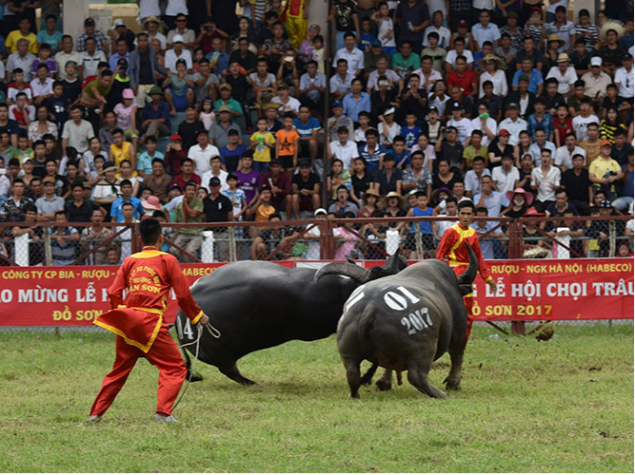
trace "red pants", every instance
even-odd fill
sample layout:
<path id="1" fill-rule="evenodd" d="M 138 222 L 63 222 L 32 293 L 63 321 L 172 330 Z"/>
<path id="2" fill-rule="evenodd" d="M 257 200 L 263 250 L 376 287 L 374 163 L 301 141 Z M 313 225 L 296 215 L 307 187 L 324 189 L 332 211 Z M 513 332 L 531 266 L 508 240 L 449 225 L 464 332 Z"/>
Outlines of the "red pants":
<path id="1" fill-rule="evenodd" d="M 125 383 L 138 358 L 145 358 L 153 365 L 159 369 L 159 382 L 157 408 L 156 412 L 165 415 L 170 415 L 175 401 L 187 374 L 187 370 L 177 346 L 168 331 L 167 325 L 164 323 L 148 353 L 144 353 L 138 348 L 128 345 L 121 336 L 116 337 L 116 359 L 112 370 L 105 378 L 101 389 L 92 407 L 90 415 L 102 416 L 108 409 Z"/>
<path id="2" fill-rule="evenodd" d="M 472 314 L 472 310 L 474 305 L 474 301 L 473 294 L 471 293 L 463 297 L 464 301 L 467 311 L 467 323 L 466 346 L 469 339 L 473 322 Z M 459 265 L 452 268 L 456 275 L 459 276 L 467 270 L 468 266 L 464 265 Z"/>

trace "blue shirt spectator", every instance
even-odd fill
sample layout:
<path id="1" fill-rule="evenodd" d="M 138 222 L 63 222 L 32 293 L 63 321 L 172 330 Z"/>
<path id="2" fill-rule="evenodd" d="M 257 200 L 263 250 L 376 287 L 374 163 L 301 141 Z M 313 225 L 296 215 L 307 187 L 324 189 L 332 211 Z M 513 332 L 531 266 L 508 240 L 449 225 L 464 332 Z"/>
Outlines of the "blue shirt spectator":
<path id="1" fill-rule="evenodd" d="M 112 204 L 111 209 L 110 216 L 116 220 L 113 222 L 124 222 L 124 217 L 122 211 L 122 206 L 126 203 L 131 203 L 134 208 L 134 213 L 133 218 L 139 220 L 144 214 L 144 210 L 141 203 L 141 200 L 135 197 L 130 197 L 130 199 L 125 201 L 123 197 L 118 197 Z"/>
<path id="2" fill-rule="evenodd" d="M 151 157 L 147 151 L 145 151 L 139 155 L 137 159 L 137 170 L 143 171 L 147 175 L 152 174 L 152 159 L 158 158 L 165 161 L 165 157 L 164 154 L 158 151 L 155 151 L 153 156 Z"/>
<path id="3" fill-rule="evenodd" d="M 301 138 L 310 137 L 315 130 L 320 130 L 321 128 L 320 123 L 318 119 L 314 117 L 310 117 L 308 123 L 304 123 L 298 118 L 294 118 L 294 126 L 297 132 Z"/>
<path id="4" fill-rule="evenodd" d="M 492 190 L 490 194 L 485 196 L 483 203 L 479 205 L 481 198 L 482 194 L 480 193 L 474 196 L 473 201 L 477 207 L 484 206 L 488 211 L 488 216 L 493 217 L 498 217 L 503 209 L 510 205 L 509 200 L 502 193 Z"/>
<path id="5" fill-rule="evenodd" d="M 529 76 L 529 82 L 528 91 L 537 94 L 538 86 L 543 83 L 543 77 L 540 71 L 534 68 L 531 73 L 531 76 Z M 512 86 L 518 87 L 519 78 L 524 75 L 526 75 L 522 69 L 516 71 L 513 78 L 512 82 Z"/>
<path id="6" fill-rule="evenodd" d="M 552 133 L 554 133 L 553 126 L 553 119 L 551 115 L 547 113 L 544 114 L 542 120 L 538 121 L 535 113 L 530 115 L 527 119 L 528 126 L 528 130 L 532 137 L 532 141 L 535 141 L 535 133 L 536 129 L 541 128 L 544 130 L 548 140 Z"/>
<path id="7" fill-rule="evenodd" d="M 406 143 L 406 147 L 410 149 L 417 143 L 417 140 L 422 131 L 420 127 L 416 125 L 412 128 L 410 128 L 406 125 L 401 127 L 400 135 L 404 137 Z"/>
<path id="8" fill-rule="evenodd" d="M 359 113 L 363 111 L 367 112 L 371 112 L 371 102 L 370 95 L 367 93 L 362 91 L 359 98 L 355 99 L 352 92 L 345 95 L 342 100 L 344 107 L 344 114 L 350 118 L 355 122 L 357 122 Z"/>
<path id="9" fill-rule="evenodd" d="M 170 108 L 166 101 L 160 101 L 157 109 L 155 110 L 152 103 L 147 104 L 143 109 L 142 116 L 142 122 L 150 119 L 154 120 L 159 119 L 166 119 L 166 124 L 169 128 L 171 118 L 170 113 Z"/>
<path id="10" fill-rule="evenodd" d="M 379 166 L 380 158 L 384 156 L 386 152 L 383 146 L 379 145 L 375 145 L 374 149 L 371 153 L 368 148 L 368 144 L 365 143 L 359 147 L 359 155 L 366 161 L 367 167 L 366 171 L 370 174 L 375 174 L 379 170 Z"/>

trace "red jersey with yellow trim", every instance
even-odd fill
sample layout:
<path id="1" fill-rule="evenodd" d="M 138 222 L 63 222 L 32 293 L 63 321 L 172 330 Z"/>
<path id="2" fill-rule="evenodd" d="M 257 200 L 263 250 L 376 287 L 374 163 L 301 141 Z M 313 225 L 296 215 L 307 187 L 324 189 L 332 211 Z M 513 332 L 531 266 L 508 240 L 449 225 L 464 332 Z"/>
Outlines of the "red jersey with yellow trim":
<path id="1" fill-rule="evenodd" d="M 168 293 L 174 289 L 180 307 L 193 323 L 197 323 L 203 313 L 192 297 L 188 283 L 175 257 L 160 251 L 155 247 L 147 246 L 141 252 L 128 257 L 121 266 L 113 283 L 108 290 L 113 310 L 98 317 L 94 323 L 121 336 L 129 344 L 138 348 L 147 353 L 155 339 L 163 322 L 162 316 L 168 305 Z M 124 302 L 123 295 L 124 289 L 128 292 Z"/>
<path id="2" fill-rule="evenodd" d="M 446 230 L 438 247 L 436 258 L 440 260 L 449 261 L 449 265 L 452 267 L 469 265 L 469 252 L 463 243 L 467 242 L 474 252 L 478 262 L 478 269 L 481 276 L 487 283 L 492 279 L 489 267 L 485 262 L 483 258 L 477 233 L 472 227 L 465 228 L 461 224 L 457 224 Z"/>

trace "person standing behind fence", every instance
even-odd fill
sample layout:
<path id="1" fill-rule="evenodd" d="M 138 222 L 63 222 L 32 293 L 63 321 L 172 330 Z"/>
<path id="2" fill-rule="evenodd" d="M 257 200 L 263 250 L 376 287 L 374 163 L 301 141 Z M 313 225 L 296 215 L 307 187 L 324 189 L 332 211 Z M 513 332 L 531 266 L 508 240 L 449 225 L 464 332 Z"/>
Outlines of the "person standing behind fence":
<path id="1" fill-rule="evenodd" d="M 465 245 L 467 243 L 472 249 L 477 259 L 479 272 L 481 276 L 495 293 L 497 286 L 491 275 L 489 267 L 485 262 L 483 258 L 477 233 L 474 229 L 470 227 L 474 220 L 475 212 L 475 207 L 472 201 L 464 201 L 459 204 L 458 211 L 459 223 L 447 230 L 444 234 L 437 250 L 436 259 L 447 261 L 457 276 L 466 271 L 469 265 L 469 252 Z M 464 296 L 468 319 L 466 345 L 469 338 L 473 321 L 473 314 L 472 310 L 474 305 L 473 292 Z"/>
<path id="2" fill-rule="evenodd" d="M 204 208 L 205 222 L 210 223 L 228 222 L 233 220 L 233 206 L 231 200 L 220 193 L 221 187 L 221 183 L 219 177 L 212 177 L 208 183 L 210 194 L 203 200 Z M 219 261 L 224 262 L 229 260 L 229 248 L 227 228 L 221 227 L 216 227 L 207 229 L 214 232 L 215 243 L 218 248 Z"/>
<path id="3" fill-rule="evenodd" d="M 72 264 L 78 256 L 77 253 L 78 243 L 80 236 L 77 230 L 73 227 L 68 226 L 67 214 L 63 211 L 57 211 L 55 214 L 55 226 L 51 227 L 51 245 L 52 265 L 57 266 Z"/>
<path id="4" fill-rule="evenodd" d="M 184 188 L 184 196 L 182 201 L 177 205 L 175 213 L 175 223 L 179 223 L 202 224 L 204 219 L 204 205 L 202 200 L 196 196 L 198 186 L 193 182 L 187 182 Z M 187 227 L 183 228 L 178 228 L 178 236 L 175 241 L 175 245 L 184 250 L 193 256 L 196 256 L 202 244 L 202 227 Z M 191 257 L 183 253 L 174 246 L 169 252 L 181 262 L 196 262 Z"/>

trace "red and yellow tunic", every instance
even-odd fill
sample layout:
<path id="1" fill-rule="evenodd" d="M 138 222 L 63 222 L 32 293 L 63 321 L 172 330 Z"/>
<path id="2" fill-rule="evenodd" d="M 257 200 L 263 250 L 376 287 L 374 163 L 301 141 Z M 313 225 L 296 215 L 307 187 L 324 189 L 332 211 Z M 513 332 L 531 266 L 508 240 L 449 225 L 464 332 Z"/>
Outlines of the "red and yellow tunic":
<path id="1" fill-rule="evenodd" d="M 468 243 L 474 252 L 478 262 L 478 269 L 481 276 L 487 283 L 492 279 L 489 267 L 485 262 L 483 258 L 477 233 L 472 227 L 465 228 L 461 224 L 457 224 L 446 230 L 444 234 L 437 250 L 436 259 L 447 261 L 456 273 L 462 273 L 465 267 L 469 266 L 469 253 L 464 243 Z"/>
<path id="2" fill-rule="evenodd" d="M 113 310 L 98 317 L 94 323 L 122 337 L 126 343 L 140 349 L 145 353 L 149 351 L 161 328 L 163 321 L 163 313 L 167 308 L 169 291 L 174 289 L 180 307 L 193 323 L 197 323 L 203 313 L 192 297 L 188 283 L 175 257 L 160 251 L 155 247 L 147 246 L 141 252 L 126 258 L 108 292 Z M 124 301 L 123 296 L 124 289 L 128 292 Z"/>

